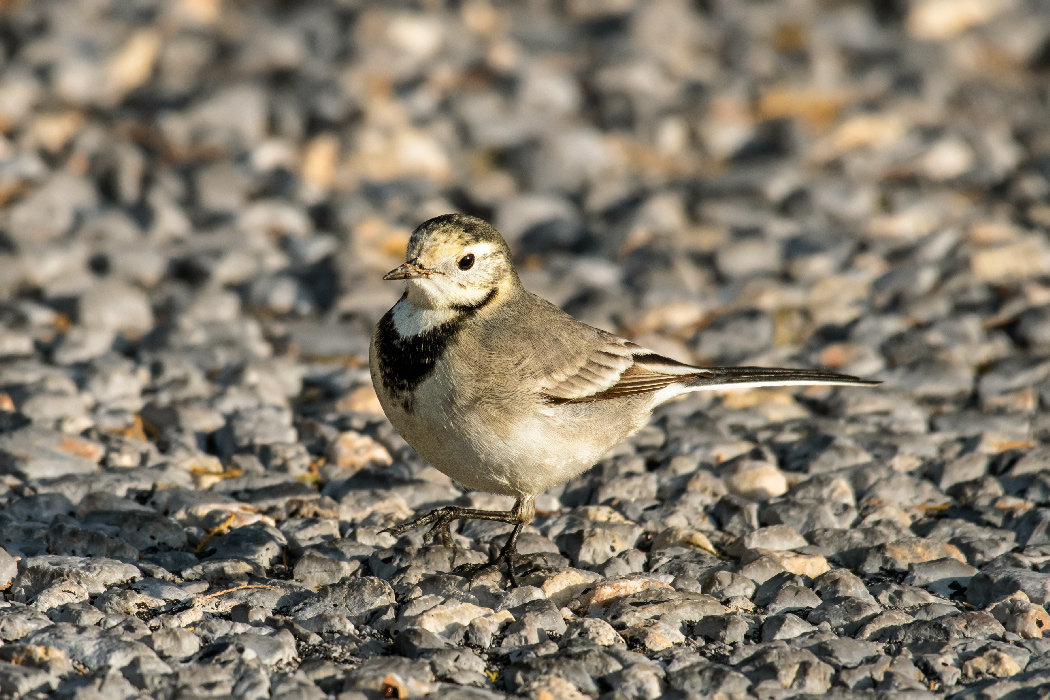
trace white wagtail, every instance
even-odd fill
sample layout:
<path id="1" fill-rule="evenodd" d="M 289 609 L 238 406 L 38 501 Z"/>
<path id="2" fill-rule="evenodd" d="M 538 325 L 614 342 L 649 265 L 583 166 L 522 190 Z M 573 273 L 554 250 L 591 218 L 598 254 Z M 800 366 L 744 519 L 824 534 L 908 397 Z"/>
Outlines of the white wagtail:
<path id="1" fill-rule="evenodd" d="M 510 250 L 500 234 L 482 219 L 452 213 L 425 221 L 410 236 L 406 262 L 384 276 L 385 280 L 407 280 L 406 292 L 375 326 L 370 349 L 370 369 L 377 395 L 389 420 L 421 456 L 456 482 L 473 489 L 516 497 L 513 511 L 495 511 L 447 506 L 390 529 L 396 536 L 416 527 L 433 524 L 427 540 L 439 533 L 445 546 L 453 546 L 449 525 L 456 519 L 484 519 L 513 523 L 513 532 L 493 564 L 506 563 L 513 581 L 516 539 L 535 514 L 534 498 L 547 489 L 570 480 L 596 463 L 610 448 L 645 426 L 655 406 L 691 391 L 785 385 L 870 385 L 879 383 L 825 371 L 758 367 L 702 368 L 673 360 L 579 321 L 523 287 L 515 271 Z"/>

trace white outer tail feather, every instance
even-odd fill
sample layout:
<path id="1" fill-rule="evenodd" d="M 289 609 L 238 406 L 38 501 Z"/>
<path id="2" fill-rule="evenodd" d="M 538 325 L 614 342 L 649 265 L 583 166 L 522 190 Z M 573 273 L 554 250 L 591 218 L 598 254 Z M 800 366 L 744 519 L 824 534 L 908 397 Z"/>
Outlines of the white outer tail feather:
<path id="1" fill-rule="evenodd" d="M 771 380 L 747 382 L 728 382 L 694 385 L 683 383 L 672 384 L 654 393 L 654 407 L 677 397 L 694 392 L 714 390 L 762 388 L 766 387 L 789 386 L 863 386 L 875 385 L 881 382 L 854 378 L 843 375 L 843 379 L 839 380 L 831 379 L 797 379 Z"/>

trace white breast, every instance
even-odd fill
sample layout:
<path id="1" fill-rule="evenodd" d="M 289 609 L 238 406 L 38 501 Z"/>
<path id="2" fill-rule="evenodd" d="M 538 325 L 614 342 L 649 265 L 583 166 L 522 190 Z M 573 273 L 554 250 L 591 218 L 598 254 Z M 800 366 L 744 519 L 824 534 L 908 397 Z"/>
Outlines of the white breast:
<path id="1" fill-rule="evenodd" d="M 392 318 L 395 330 L 403 338 L 411 338 L 450 321 L 456 316 L 457 312 L 451 309 L 438 309 L 420 308 L 409 302 L 407 298 L 403 298 L 392 308 Z"/>

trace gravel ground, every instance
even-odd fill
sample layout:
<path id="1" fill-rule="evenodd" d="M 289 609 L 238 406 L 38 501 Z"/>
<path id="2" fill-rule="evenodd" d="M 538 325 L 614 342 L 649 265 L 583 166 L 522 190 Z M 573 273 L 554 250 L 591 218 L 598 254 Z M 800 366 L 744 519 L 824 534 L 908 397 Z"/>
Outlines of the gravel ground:
<path id="1" fill-rule="evenodd" d="M 1050 6 L 1043 0 L 676 0 L 224 2 L 220 0 L 5 0 L 0 13 L 0 696 L 94 698 L 591 698 L 1030 698 L 1050 689 L 1050 372 Z M 370 328 L 401 292 L 378 278 L 401 260 L 408 234 L 421 220 L 454 210 L 489 218 L 513 245 L 527 286 L 581 318 L 687 362 L 821 366 L 884 380 L 878 389 L 801 389 L 700 395 L 660 408 L 650 426 L 582 476 L 539 499 L 540 515 L 520 540 L 533 569 L 515 589 L 494 573 L 468 583 L 451 569 L 497 551 L 508 526 L 478 521 L 460 525 L 453 551 L 381 529 L 439 504 L 509 507 L 508 499 L 462 491 L 413 453 L 380 413 L 365 365 Z"/>

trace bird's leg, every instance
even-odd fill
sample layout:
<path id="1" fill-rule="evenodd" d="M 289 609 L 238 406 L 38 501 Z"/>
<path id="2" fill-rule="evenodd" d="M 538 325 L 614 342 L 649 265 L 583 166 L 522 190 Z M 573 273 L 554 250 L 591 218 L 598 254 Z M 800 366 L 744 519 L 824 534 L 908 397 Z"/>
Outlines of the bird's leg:
<path id="1" fill-rule="evenodd" d="M 493 511 L 455 506 L 446 506 L 432 511 L 402 524 L 383 530 L 397 537 L 415 528 L 432 525 L 431 529 L 423 537 L 428 544 L 433 542 L 436 536 L 440 534 L 443 545 L 449 548 L 454 548 L 454 541 L 451 534 L 450 526 L 453 521 L 460 519 L 482 519 L 510 523 L 516 523 L 520 521 L 518 503 L 514 510 L 508 511 Z"/>
<path id="2" fill-rule="evenodd" d="M 534 497 L 518 498 L 513 510 L 506 514 L 513 516 L 514 527 L 506 543 L 495 558 L 485 564 L 468 564 L 456 568 L 455 572 L 468 575 L 472 584 L 480 573 L 491 568 L 499 569 L 506 563 L 508 578 L 513 586 L 517 586 L 517 580 L 514 568 L 514 562 L 518 555 L 516 549 L 517 540 L 525 525 L 531 522 L 535 514 Z"/>

